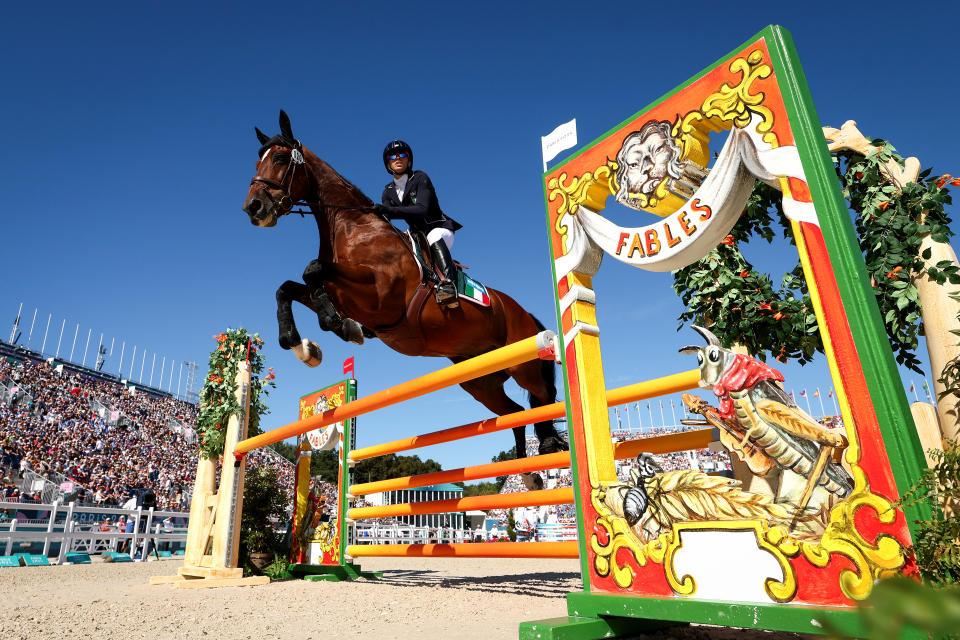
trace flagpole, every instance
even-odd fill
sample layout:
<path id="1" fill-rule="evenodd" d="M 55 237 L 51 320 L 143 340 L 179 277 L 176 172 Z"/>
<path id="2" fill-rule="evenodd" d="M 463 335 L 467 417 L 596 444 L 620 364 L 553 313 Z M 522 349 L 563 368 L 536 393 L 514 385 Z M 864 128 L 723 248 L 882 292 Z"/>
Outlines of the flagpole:
<path id="1" fill-rule="evenodd" d="M 12 346 L 16 340 L 16 335 L 18 330 L 23 304 L 21 301 L 18 311 L 16 319 L 12 329 L 9 342 Z"/>
<path id="2" fill-rule="evenodd" d="M 142 384 L 143 372 L 144 372 L 145 358 L 146 351 L 144 350 L 143 349 L 142 356 L 141 367 L 138 382 Z"/>
<path id="3" fill-rule="evenodd" d="M 32 340 L 32 335 L 37 314 L 39 308 L 35 308 L 35 312 L 34 312 L 32 321 L 31 322 L 30 330 L 28 336 L 28 342 L 27 347 L 29 350 Z"/>
<path id="4" fill-rule="evenodd" d="M 128 380 L 132 379 L 133 370 L 135 363 L 135 359 L 137 348 L 136 344 L 134 346 L 129 371 L 127 378 Z"/>
<path id="5" fill-rule="evenodd" d="M 168 385 L 168 390 L 167 388 L 168 393 L 172 393 L 172 378 L 173 372 L 175 365 L 175 360 L 172 360 L 171 367 L 170 372 L 169 370 Z"/>
<path id="6" fill-rule="evenodd" d="M 911 385 L 910 389 L 914 394 L 915 398 L 915 402 L 919 402 L 919 398 L 917 393 L 913 379 L 911 379 Z"/>
<path id="7" fill-rule="evenodd" d="M 153 378 L 154 374 L 155 367 L 156 353 L 153 354 L 151 369 L 148 385 L 148 386 L 152 387 Z"/>
<path id="8" fill-rule="evenodd" d="M 617 421 L 617 431 L 621 430 L 621 419 L 619 411 L 619 407 L 614 407 Z"/>
<path id="9" fill-rule="evenodd" d="M 660 403 L 661 416 L 662 426 L 665 427 L 665 422 L 664 409 L 662 400 L 658 403 Z"/>
<path id="10" fill-rule="evenodd" d="M 45 346 L 47 339 L 50 324 L 52 317 L 52 313 L 48 315 L 48 320 L 45 331 L 40 352 L 41 356 L 42 357 Z"/>
<path id="11" fill-rule="evenodd" d="M 92 334 L 92 327 L 88 331 L 88 337 L 86 341 L 84 352 L 83 360 L 81 366 L 85 366 L 85 358 L 86 360 L 89 345 Z"/>
<path id="12" fill-rule="evenodd" d="M 70 362 L 74 362 L 73 358 L 76 342 L 78 336 L 79 324 L 77 323 L 75 330 L 75 334 L 72 345 L 71 350 L 70 356 L 69 358 Z"/>
<path id="13" fill-rule="evenodd" d="M 636 406 L 638 414 L 638 428 L 642 433 L 643 429 L 641 411 L 640 403 L 636 401 Z"/>
<path id="14" fill-rule="evenodd" d="M 926 396 L 929 402 L 935 406 L 937 405 L 932 396 L 925 377 L 924 378 L 923 383 L 923 387 L 925 391 Z"/>
<path id="15" fill-rule="evenodd" d="M 821 418 L 825 418 L 825 411 L 822 399 L 822 396 L 818 387 L 816 390 L 816 395 L 818 398 L 820 403 L 821 409 Z"/>
<path id="16" fill-rule="evenodd" d="M 629 409 L 628 405 L 626 406 L 625 407 L 625 414 L 627 418 L 628 424 L 628 431 L 632 431 L 632 427 Z"/>
<path id="17" fill-rule="evenodd" d="M 678 424 L 676 419 L 675 406 L 673 398 L 670 399 L 670 400 L 673 425 L 676 426 Z"/>
<path id="18" fill-rule="evenodd" d="M 655 426 L 652 411 L 652 409 L 649 402 L 648 403 L 648 411 L 650 419 L 650 427 L 651 429 Z"/>
<path id="19" fill-rule="evenodd" d="M 56 351 L 55 358 L 59 358 L 59 353 L 62 341 L 62 338 L 65 326 L 65 317 L 62 322 L 61 330 Z"/>
<path id="20" fill-rule="evenodd" d="M 833 401 L 835 408 L 836 413 L 839 417 L 840 413 L 840 412 L 834 390 L 831 387 L 831 397 Z"/>
<path id="21" fill-rule="evenodd" d="M 805 387 L 802 392 L 802 395 L 804 398 L 808 408 L 808 414 L 812 416 L 812 410 L 810 406 L 809 399 L 809 397 L 807 393 Z"/>
<path id="22" fill-rule="evenodd" d="M 123 360 L 125 345 L 125 341 L 122 341 L 122 345 L 118 368 L 118 380 L 122 378 L 122 370 Z"/>

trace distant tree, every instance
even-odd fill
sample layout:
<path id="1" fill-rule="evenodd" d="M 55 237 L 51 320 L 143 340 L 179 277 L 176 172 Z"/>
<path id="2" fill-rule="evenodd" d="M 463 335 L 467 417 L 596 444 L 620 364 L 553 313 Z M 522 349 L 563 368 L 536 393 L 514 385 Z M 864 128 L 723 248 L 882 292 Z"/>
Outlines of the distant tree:
<path id="1" fill-rule="evenodd" d="M 506 451 L 502 451 L 496 456 L 492 460 L 493 463 L 516 459 L 516 447 L 513 447 Z M 496 478 L 497 494 L 501 491 L 508 476 L 499 476 Z"/>
<path id="2" fill-rule="evenodd" d="M 502 483 L 494 482 L 482 482 L 476 484 L 468 485 L 464 485 L 461 483 L 456 483 L 462 486 L 464 491 L 463 496 L 468 497 L 487 495 L 491 495 L 499 493 L 502 487 Z"/>
<path id="3" fill-rule="evenodd" d="M 290 461 L 295 463 L 297 458 L 297 448 L 295 445 L 280 441 L 269 445 L 270 448 Z"/>

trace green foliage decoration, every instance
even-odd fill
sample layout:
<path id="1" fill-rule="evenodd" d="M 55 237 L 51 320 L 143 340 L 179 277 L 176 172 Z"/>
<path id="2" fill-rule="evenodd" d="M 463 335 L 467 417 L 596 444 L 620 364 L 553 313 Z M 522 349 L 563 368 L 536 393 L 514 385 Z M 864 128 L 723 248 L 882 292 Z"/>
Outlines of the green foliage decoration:
<path id="1" fill-rule="evenodd" d="M 921 308 L 913 279 L 923 274 L 926 260 L 930 258 L 930 251 L 920 252 L 920 246 L 924 235 L 929 234 L 933 241 L 947 244 L 952 233 L 949 227 L 951 221 L 945 210 L 945 205 L 951 204 L 951 197 L 946 187 L 951 175 L 932 177 L 930 168 L 919 174 L 917 181 L 898 187 L 880 169 L 891 159 L 902 167 L 903 159 L 887 141 L 873 140 L 874 150 L 865 156 L 848 152 L 839 155 L 837 165 L 843 186 L 843 192 L 855 214 L 854 221 L 867 268 L 885 326 L 898 363 L 920 373 L 919 362 L 914 353 L 918 345 L 918 335 L 923 335 Z M 945 260 L 926 269 L 926 276 L 940 284 L 960 284 L 960 271 Z"/>
<path id="2" fill-rule="evenodd" d="M 245 565 L 250 552 L 276 552 L 281 551 L 282 536 L 276 531 L 285 527 L 287 496 L 279 480 L 277 472 L 272 466 L 250 467 L 245 476 L 243 507 L 240 526 L 240 559 Z"/>
<path id="3" fill-rule="evenodd" d="M 678 317 L 681 328 L 690 323 L 705 325 L 726 345 L 739 344 L 764 361 L 768 352 L 783 363 L 793 358 L 803 365 L 812 360 L 816 352 L 823 352 L 822 341 L 799 261 L 776 285 L 770 275 L 759 273 L 740 251 L 754 236 L 771 243 L 778 227 L 792 244 L 791 225 L 783 214 L 780 191 L 758 181 L 739 221 L 724 241 L 698 262 L 674 271 L 674 288 L 687 309 Z M 837 173 L 850 208 L 862 250 L 883 320 L 898 362 L 919 372 L 919 363 L 914 353 L 923 330 L 920 306 L 912 279 L 922 274 L 930 253 L 920 251 L 920 242 L 926 233 L 936 242 L 949 242 L 951 221 L 943 208 L 952 202 L 946 185 L 960 186 L 960 180 L 950 181 L 951 176 L 930 177 L 930 169 L 921 173 L 916 181 L 899 188 L 880 170 L 890 159 L 902 166 L 904 161 L 887 141 L 874 140 L 874 150 L 865 156 L 846 151 L 834 155 Z M 939 283 L 960 284 L 960 274 L 955 266 L 943 261 L 926 269 L 926 275 Z M 960 363 L 953 376 L 960 387 Z"/>
<path id="4" fill-rule="evenodd" d="M 900 506 L 926 505 L 930 514 L 929 519 L 918 521 L 917 533 L 912 549 L 922 576 L 933 583 L 960 585 L 960 519 L 956 518 L 960 510 L 960 445 L 955 441 L 947 441 L 943 450 L 930 449 L 930 453 L 936 462 L 924 471 L 920 478 L 901 499 Z"/>
<path id="5" fill-rule="evenodd" d="M 242 409 L 235 396 L 235 379 L 241 363 L 249 361 L 251 375 L 250 402 L 250 414 L 248 428 L 248 436 L 260 434 L 259 424 L 261 417 L 270 411 L 264 401 L 269 387 L 275 387 L 273 369 L 269 368 L 264 376 L 265 363 L 262 353 L 263 340 L 256 334 L 249 334 L 245 328 L 229 329 L 214 337 L 218 346 L 210 353 L 209 370 L 200 394 L 199 413 L 197 421 L 198 448 L 205 458 L 215 459 L 223 455 L 227 424 L 230 416 L 242 414 Z"/>

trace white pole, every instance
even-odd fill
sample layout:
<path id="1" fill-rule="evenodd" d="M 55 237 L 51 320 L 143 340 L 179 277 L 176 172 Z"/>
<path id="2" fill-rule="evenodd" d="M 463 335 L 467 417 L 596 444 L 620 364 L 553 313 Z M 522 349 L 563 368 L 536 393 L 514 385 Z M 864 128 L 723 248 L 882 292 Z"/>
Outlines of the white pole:
<path id="1" fill-rule="evenodd" d="M 150 376 L 148 386 L 152 386 L 154 372 L 155 366 L 156 354 L 154 353 L 153 355 Z"/>
<path id="2" fill-rule="evenodd" d="M 628 422 L 628 430 L 632 432 L 632 427 L 629 409 L 629 405 L 625 406 L 625 414 L 627 418 Z"/>
<path id="3" fill-rule="evenodd" d="M 85 349 L 84 350 L 84 354 L 81 366 L 85 366 L 85 360 L 87 356 L 88 349 L 92 332 L 92 328 L 88 330 L 88 337 L 86 341 Z"/>
<path id="4" fill-rule="evenodd" d="M 182 398 L 180 395 L 182 376 L 183 362 L 181 362 L 178 378 L 178 388 L 177 397 L 182 400 Z"/>
<path id="5" fill-rule="evenodd" d="M 73 359 L 76 342 L 77 336 L 78 336 L 79 324 L 77 323 L 75 330 L 75 334 L 72 345 L 69 360 L 73 363 Z"/>
<path id="6" fill-rule="evenodd" d="M 27 348 L 29 348 L 32 340 L 32 335 L 35 321 L 38 310 L 36 307 L 34 312 L 28 337 L 28 343 Z"/>
<path id="7" fill-rule="evenodd" d="M 803 389 L 803 393 L 802 394 L 804 398 L 808 408 L 808 415 L 812 415 L 812 411 L 810 407 L 809 399 L 809 395 L 807 394 L 806 389 Z"/>
<path id="8" fill-rule="evenodd" d="M 638 402 L 637 401 L 636 406 L 638 414 L 638 428 L 641 432 L 643 430 L 640 403 Z"/>
<path id="9" fill-rule="evenodd" d="M 652 410 L 650 403 L 648 401 L 648 410 L 650 421 L 650 427 L 651 429 L 655 426 L 653 417 Z"/>
<path id="10" fill-rule="evenodd" d="M 16 338 L 16 334 L 19 326 L 19 322 L 21 315 L 23 303 L 21 301 L 18 311 L 11 333 L 9 341 L 12 346 Z"/>
<path id="11" fill-rule="evenodd" d="M 662 400 L 659 401 L 661 413 L 661 426 L 665 427 L 665 423 L 664 408 Z"/>
<path id="12" fill-rule="evenodd" d="M 129 373 L 128 375 L 128 379 L 132 379 L 133 367 L 134 367 L 136 352 L 136 345 L 134 345 L 133 352 L 131 360 Z"/>
<path id="13" fill-rule="evenodd" d="M 173 371 L 175 363 L 175 359 L 171 364 L 171 368 L 169 372 L 168 388 L 167 391 L 170 392 L 172 391 L 172 379 Z"/>
<path id="14" fill-rule="evenodd" d="M 165 369 L 165 355 L 162 359 L 161 371 L 159 376 L 159 380 L 158 389 L 162 390 L 162 384 L 163 376 Z"/>
<path id="15" fill-rule="evenodd" d="M 840 413 L 837 402 L 836 395 L 833 389 L 831 389 L 831 397 L 833 401 L 835 408 L 836 415 L 840 416 Z"/>
<path id="16" fill-rule="evenodd" d="M 59 353 L 62 341 L 62 338 L 65 327 L 65 318 L 62 322 L 61 330 L 56 351 L 55 358 L 59 358 Z"/>
<path id="17" fill-rule="evenodd" d="M 142 383 L 145 361 L 145 349 L 142 353 L 142 355 L 141 368 L 139 377 L 138 382 Z"/>
<path id="18" fill-rule="evenodd" d="M 910 390 L 914 393 L 915 398 L 915 402 L 919 402 L 919 399 L 913 379 L 911 379 L 911 386 Z"/>
<path id="19" fill-rule="evenodd" d="M 819 400 L 821 407 L 821 418 L 825 417 L 825 411 L 821 394 L 819 388 L 816 389 L 816 394 Z"/>
<path id="20" fill-rule="evenodd" d="M 118 379 L 122 377 L 122 370 L 123 358 L 125 346 L 125 341 L 122 341 L 121 353 L 118 368 Z"/>
<path id="21" fill-rule="evenodd" d="M 52 317 L 52 313 L 48 315 L 48 320 L 45 331 L 40 353 L 43 355 L 43 353 L 47 339 L 49 328 Z"/>
<path id="22" fill-rule="evenodd" d="M 670 401 L 671 407 L 672 418 L 674 426 L 678 424 L 676 419 L 675 406 L 673 398 L 672 397 Z"/>

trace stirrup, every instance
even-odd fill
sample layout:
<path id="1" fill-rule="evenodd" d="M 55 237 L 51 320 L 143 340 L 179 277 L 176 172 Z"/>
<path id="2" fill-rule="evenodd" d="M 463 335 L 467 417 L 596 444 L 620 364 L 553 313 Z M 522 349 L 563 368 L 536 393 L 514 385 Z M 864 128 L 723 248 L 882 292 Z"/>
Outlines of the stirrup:
<path id="1" fill-rule="evenodd" d="M 435 295 L 438 305 L 452 309 L 460 307 L 456 288 L 451 281 L 443 281 L 436 286 Z"/>

